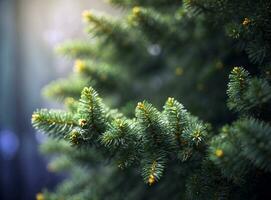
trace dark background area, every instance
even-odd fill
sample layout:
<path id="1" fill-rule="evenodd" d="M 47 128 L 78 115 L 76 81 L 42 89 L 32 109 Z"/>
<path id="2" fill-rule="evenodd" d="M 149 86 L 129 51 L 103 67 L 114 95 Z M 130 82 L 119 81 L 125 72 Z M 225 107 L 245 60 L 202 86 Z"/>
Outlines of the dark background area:
<path id="1" fill-rule="evenodd" d="M 36 134 L 31 125 L 31 117 L 32 113 L 36 108 L 47 107 L 60 107 L 56 104 L 45 100 L 40 96 L 41 88 L 52 80 L 66 75 L 71 70 L 72 62 L 55 56 L 53 49 L 55 45 L 63 41 L 84 36 L 83 33 L 83 25 L 81 22 L 81 12 L 85 9 L 93 9 L 104 10 L 111 12 L 113 11 L 101 1 L 87 0 L 45 0 L 0 0 L 0 200 L 28 200 L 35 199 L 35 195 L 44 188 L 52 189 L 64 176 L 50 173 L 47 169 L 47 159 L 41 155 L 38 150 L 38 144 L 44 140 L 43 134 Z"/>

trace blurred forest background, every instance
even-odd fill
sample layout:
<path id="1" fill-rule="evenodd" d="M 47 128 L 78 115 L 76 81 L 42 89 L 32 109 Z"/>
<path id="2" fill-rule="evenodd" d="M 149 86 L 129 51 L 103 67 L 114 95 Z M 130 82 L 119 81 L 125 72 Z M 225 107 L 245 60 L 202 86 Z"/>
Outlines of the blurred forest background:
<path id="1" fill-rule="evenodd" d="M 85 37 L 82 31 L 81 12 L 86 9 L 95 9 L 116 14 L 118 13 L 100 0 L 32 0 L 0 0 L 0 113 L 0 199 L 5 200 L 29 200 L 34 199 L 37 192 L 40 192 L 43 187 L 49 188 L 53 188 L 63 177 L 50 173 L 46 168 L 46 160 L 38 151 L 38 145 L 44 138 L 40 135 L 35 134 L 30 122 L 32 112 L 37 108 L 42 107 L 56 107 L 60 106 L 51 103 L 43 99 L 40 94 L 42 87 L 58 77 L 65 77 L 70 70 L 72 65 L 68 60 L 55 56 L 53 49 L 57 44 L 67 40 L 81 37 Z"/>

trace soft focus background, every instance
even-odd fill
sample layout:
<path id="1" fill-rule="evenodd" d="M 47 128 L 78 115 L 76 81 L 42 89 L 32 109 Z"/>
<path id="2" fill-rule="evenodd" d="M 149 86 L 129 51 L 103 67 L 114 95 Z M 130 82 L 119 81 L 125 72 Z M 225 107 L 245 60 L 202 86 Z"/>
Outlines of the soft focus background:
<path id="1" fill-rule="evenodd" d="M 40 94 L 41 88 L 52 80 L 66 75 L 71 69 L 72 64 L 68 61 L 55 55 L 53 49 L 57 44 L 67 40 L 82 37 L 87 37 L 83 33 L 83 25 L 81 21 L 81 14 L 84 9 L 94 9 L 117 14 L 101 0 L 27 0 L 0 0 L 0 200 L 28 200 L 35 199 L 35 194 L 41 191 L 45 187 L 50 189 L 54 187 L 64 176 L 52 174 L 46 168 L 46 159 L 38 151 L 38 144 L 44 139 L 41 135 L 35 134 L 30 122 L 32 112 L 37 108 L 44 107 L 58 107 L 43 99 Z"/>

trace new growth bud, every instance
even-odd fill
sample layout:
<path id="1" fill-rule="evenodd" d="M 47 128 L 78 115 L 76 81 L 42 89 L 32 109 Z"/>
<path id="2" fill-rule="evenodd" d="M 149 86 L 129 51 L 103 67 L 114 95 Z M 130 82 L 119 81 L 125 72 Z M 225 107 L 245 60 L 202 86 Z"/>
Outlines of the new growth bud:
<path id="1" fill-rule="evenodd" d="M 175 73 L 178 77 L 179 76 L 183 75 L 183 71 L 184 72 L 182 67 L 178 67 L 175 69 Z"/>
<path id="2" fill-rule="evenodd" d="M 93 13 L 91 11 L 87 10 L 86 10 L 82 12 L 82 17 L 84 22 L 90 22 L 91 21 L 93 17 Z"/>
<path id="3" fill-rule="evenodd" d="M 148 181 L 149 185 L 151 185 L 155 182 L 155 178 L 153 174 L 152 173 L 149 177 Z"/>
<path id="4" fill-rule="evenodd" d="M 73 130 L 70 135 L 69 140 L 70 140 L 72 144 L 79 144 L 79 138 L 80 134 L 77 130 Z"/>
<path id="5" fill-rule="evenodd" d="M 80 73 L 84 71 L 86 69 L 86 65 L 85 61 L 80 60 L 76 60 L 74 64 L 74 72 Z"/>
<path id="6" fill-rule="evenodd" d="M 136 6 L 132 9 L 132 11 L 133 15 L 138 16 L 139 16 L 142 10 L 140 7 Z"/>
<path id="7" fill-rule="evenodd" d="M 244 21 L 242 23 L 243 26 L 246 26 L 250 24 L 251 22 L 252 21 L 248 18 L 244 18 Z"/>
<path id="8" fill-rule="evenodd" d="M 219 158 L 223 157 L 224 153 L 222 149 L 216 149 L 215 154 L 218 158 Z"/>
<path id="9" fill-rule="evenodd" d="M 144 104 L 141 102 L 140 101 L 137 105 L 137 108 L 141 110 L 144 110 L 145 108 Z"/>
<path id="10" fill-rule="evenodd" d="M 36 200 L 44 200 L 44 195 L 41 193 L 37 193 L 36 198 Z"/>
<path id="11" fill-rule="evenodd" d="M 80 119 L 78 120 L 79 126 L 83 127 L 87 124 L 87 120 L 85 119 Z"/>
<path id="12" fill-rule="evenodd" d="M 32 123 L 33 123 L 39 119 L 40 117 L 40 115 L 38 114 L 33 114 L 32 117 L 31 121 L 32 119 Z"/>

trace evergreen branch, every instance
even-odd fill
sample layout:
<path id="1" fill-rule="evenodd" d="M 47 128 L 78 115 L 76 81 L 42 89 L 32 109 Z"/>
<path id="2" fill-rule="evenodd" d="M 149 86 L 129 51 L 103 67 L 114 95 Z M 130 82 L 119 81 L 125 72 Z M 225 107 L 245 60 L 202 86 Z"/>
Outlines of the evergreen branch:
<path id="1" fill-rule="evenodd" d="M 172 145 L 172 139 L 170 135 L 169 135 L 167 131 L 165 122 L 162 117 L 162 114 L 148 102 L 144 101 L 145 102 L 139 102 L 136 108 L 136 118 L 138 121 L 142 132 L 143 142 L 145 143 L 145 147 L 147 151 L 153 149 L 151 150 L 158 149 L 165 149 L 163 150 L 169 149 Z"/>
<path id="2" fill-rule="evenodd" d="M 207 131 L 207 126 L 201 122 L 196 118 L 195 117 L 191 117 L 189 120 L 188 126 L 186 127 L 184 131 L 183 136 L 190 146 L 193 146 L 198 147 L 204 145 L 202 144 L 206 144 L 208 136 Z"/>
<path id="3" fill-rule="evenodd" d="M 69 133 L 76 124 L 72 114 L 63 111 L 53 110 L 41 109 L 33 113 L 32 118 L 32 123 L 35 128 L 36 129 L 49 135 L 53 137 L 60 138 L 62 138 Z"/>
<path id="4" fill-rule="evenodd" d="M 168 42 L 169 41 L 168 39 L 173 37 L 177 40 L 178 39 L 178 35 L 173 35 L 178 32 L 173 25 L 173 21 L 166 16 L 159 13 L 154 10 L 140 7 L 134 7 L 132 11 L 132 15 L 129 16 L 129 22 L 136 28 L 140 28 L 140 29 L 144 34 L 153 43 L 158 43 L 158 39 L 161 44 L 161 37 L 165 39 L 164 40 Z M 166 32 L 163 30 L 167 30 Z"/>
<path id="5" fill-rule="evenodd" d="M 71 164 L 76 163 L 83 167 L 88 166 L 90 162 L 92 166 L 98 166 L 103 158 L 104 158 L 100 152 L 94 151 L 90 151 L 90 148 L 80 148 L 80 150 L 74 148 L 75 146 L 77 147 L 80 145 L 72 143 L 72 145 L 68 142 L 64 140 L 56 140 L 48 138 L 50 139 L 40 145 L 40 150 L 41 152 L 48 155 L 52 155 L 57 158 L 59 155 L 67 157 L 67 158 Z M 68 168 L 73 168 L 70 165 L 66 167 Z M 67 139 L 70 136 L 66 136 Z M 82 143 L 79 144 L 82 145 Z"/>
<path id="6" fill-rule="evenodd" d="M 91 60 L 85 60 L 77 59 L 74 64 L 74 71 L 79 74 L 82 75 L 87 78 L 91 78 L 96 83 L 96 87 L 102 87 L 107 90 L 110 85 L 110 90 L 112 90 L 112 87 L 122 80 L 122 78 L 117 68 L 115 67 L 110 66 L 104 63 L 89 61 Z"/>
<path id="7" fill-rule="evenodd" d="M 104 132 L 106 129 L 107 124 L 105 116 L 104 107 L 100 98 L 97 93 L 93 88 L 89 87 L 89 88 L 85 87 L 82 92 L 81 95 L 79 102 L 77 114 L 78 122 L 79 126 L 84 130 L 88 136 L 85 138 L 94 136 L 97 137 Z"/>
<path id="8" fill-rule="evenodd" d="M 249 111 L 256 108 L 260 108 L 266 103 L 270 101 L 271 95 L 271 87 L 269 83 L 265 80 L 260 78 L 251 78 L 248 72 L 242 68 L 235 67 L 229 77 L 230 79 L 230 83 L 229 81 L 227 93 L 229 97 L 228 104 L 229 108 L 236 111 L 240 112 Z"/>
<path id="9" fill-rule="evenodd" d="M 47 154 L 55 155 L 58 154 L 65 154 L 69 155 L 73 150 L 69 143 L 63 140 L 56 140 L 49 138 L 47 141 L 41 144 L 40 148 L 39 148 L 42 153 Z"/>
<path id="10" fill-rule="evenodd" d="M 201 0 L 184 0 L 183 2 L 184 8 L 185 8 L 190 11 L 188 12 L 195 16 L 201 14 L 201 13 L 205 13 L 208 14 L 209 12 L 213 12 L 211 8 L 210 8 L 205 4 L 207 3 Z"/>
<path id="11" fill-rule="evenodd" d="M 267 45 L 266 45 L 258 40 L 254 41 L 252 41 L 248 42 L 246 49 L 245 49 L 248 55 L 248 56 L 252 63 L 255 63 L 262 64 L 267 55 Z"/>
<path id="12" fill-rule="evenodd" d="M 150 185 L 151 185 L 158 181 L 161 177 L 163 173 L 165 166 L 166 160 L 164 152 L 157 152 L 157 155 L 147 154 L 149 155 L 145 156 L 141 163 L 142 173 L 142 174 L 144 181 Z"/>
<path id="13" fill-rule="evenodd" d="M 193 200 L 214 200 L 218 199 L 225 200 L 229 199 L 231 195 L 231 187 L 230 187 L 232 183 L 230 182 L 226 179 L 221 178 L 220 172 L 212 162 L 208 161 L 204 161 L 204 163 L 203 167 L 195 172 L 187 179 L 186 186 L 186 199 Z"/>
<path id="14" fill-rule="evenodd" d="M 230 109 L 234 109 L 235 108 L 239 110 L 241 110 L 243 104 L 242 104 L 244 97 L 244 92 L 247 86 L 248 86 L 249 78 L 249 73 L 241 67 L 234 67 L 234 68 L 229 76 L 230 82 L 229 80 L 227 93 L 229 97 L 228 105 Z"/>
<path id="15" fill-rule="evenodd" d="M 64 100 L 64 104 L 68 111 L 72 113 L 76 113 L 77 111 L 78 103 L 79 102 L 74 99 L 75 98 L 70 97 L 66 97 Z"/>
<path id="16" fill-rule="evenodd" d="M 236 127 L 238 134 L 239 137 L 243 147 L 242 152 L 243 155 L 248 159 L 257 167 L 264 170 L 271 172 L 271 148 L 270 150 L 271 142 L 271 126 L 268 124 L 262 121 L 256 119 L 250 118 L 248 119 L 244 119 L 237 122 L 233 125 Z"/>
<path id="17" fill-rule="evenodd" d="M 69 112 L 50 110 L 39 110 L 33 114 L 32 123 L 35 128 L 55 137 L 63 139 L 58 145 L 52 141 L 43 149 L 48 153 L 63 155 L 50 166 L 51 170 L 69 168 L 74 176 L 59 187 L 55 194 L 47 193 L 37 195 L 38 200 L 46 199 L 50 200 L 105 199 L 146 199 L 150 200 L 173 199 L 210 200 L 225 199 L 261 199 L 271 195 L 267 186 L 270 181 L 271 164 L 270 137 L 270 106 L 271 90 L 270 81 L 271 1 L 231 0 L 110 0 L 112 4 L 129 8 L 133 7 L 132 12 L 128 12 L 128 18 L 113 19 L 110 17 L 97 15 L 87 10 L 83 14 L 90 35 L 95 37 L 95 43 L 81 42 L 69 42 L 57 48 L 57 52 L 76 59 L 75 70 L 79 75 L 73 80 L 55 82 L 44 90 L 48 97 L 64 99 Z M 182 97 L 191 110 L 203 118 L 212 122 L 216 128 L 237 118 L 237 121 L 223 127 L 217 135 L 211 135 L 209 125 L 192 115 L 176 100 L 169 98 L 161 112 L 151 104 L 144 101 L 137 104 L 134 118 L 129 119 L 121 113 L 106 106 L 93 88 L 82 88 L 89 85 L 110 90 L 118 88 L 120 93 L 105 101 L 114 105 L 122 105 L 132 101 L 156 97 L 153 101 L 156 105 L 161 105 L 160 99 L 170 94 Z M 248 71 L 241 67 L 235 67 L 230 74 L 228 88 L 228 107 L 232 110 L 237 111 L 236 116 L 229 115 L 223 105 L 226 98 L 224 93 L 227 70 L 226 66 L 233 63 L 246 64 L 255 77 L 251 76 Z M 152 185 L 159 181 L 159 185 L 147 189 L 139 183 L 138 168 L 140 168 L 145 183 Z M 233 44 L 230 39 L 235 39 L 242 52 L 237 52 L 232 48 Z M 117 162 L 118 167 L 126 170 L 120 170 L 113 165 L 103 165 L 105 161 Z M 126 71 L 118 71 L 111 66 L 127 66 Z M 127 78 L 134 78 L 134 81 L 124 82 L 120 74 Z M 223 29 L 231 38 L 227 39 L 223 34 Z M 129 94 L 122 91 L 127 88 L 132 89 Z M 196 87 L 198 92 L 191 91 Z M 212 102 L 223 102 L 216 105 Z M 172 69 L 177 70 L 172 75 Z M 166 170 L 167 174 L 161 179 Z M 124 94 L 125 98 L 119 99 Z"/>
<path id="18" fill-rule="evenodd" d="M 239 182 L 253 169 L 253 165 L 257 168 L 264 170 L 269 171 L 271 170 L 270 161 L 270 140 L 269 138 L 271 134 L 269 130 L 271 130 L 269 124 L 260 121 L 252 118 L 245 118 L 236 122 L 231 126 L 226 126 L 222 129 L 222 133 L 213 139 L 210 146 L 210 159 L 221 168 L 222 173 L 227 177 Z"/>
<path id="19" fill-rule="evenodd" d="M 68 41 L 64 43 L 57 46 L 56 48 L 56 52 L 62 55 L 72 58 L 86 58 L 91 59 L 89 58 L 95 59 L 101 56 L 100 55 L 99 51 L 98 44 L 92 44 L 88 42 L 84 41 Z"/>
<path id="20" fill-rule="evenodd" d="M 185 141 L 182 135 L 184 130 L 187 125 L 188 121 L 187 120 L 188 114 L 186 110 L 184 108 L 182 104 L 172 98 L 168 98 L 164 107 L 164 113 L 168 121 L 168 129 L 170 132 L 170 134 L 175 136 L 175 144 L 179 150 L 183 148 L 186 145 L 187 141 Z"/>
<path id="21" fill-rule="evenodd" d="M 232 128 L 228 128 L 224 127 L 224 131 L 219 135 L 213 138 L 209 148 L 210 154 L 209 153 L 210 160 L 214 162 L 220 169 L 222 173 L 225 177 L 234 181 L 238 183 L 242 182 L 245 176 L 250 172 L 251 168 L 251 163 L 242 155 L 241 150 L 242 146 L 239 140 L 234 134 L 236 134 L 235 130 Z M 239 161 L 242 160 L 242 162 Z"/>
<path id="22" fill-rule="evenodd" d="M 111 4 L 126 8 L 131 8 L 135 6 L 153 7 L 154 7 L 157 9 L 161 9 L 161 10 L 173 8 L 177 7 L 180 5 L 180 1 L 176 0 L 140 0 L 110 0 L 110 2 Z"/>
<path id="23" fill-rule="evenodd" d="M 139 44 L 138 41 L 134 41 L 133 38 L 134 38 L 128 30 L 128 27 L 123 25 L 123 24 L 116 20 L 113 20 L 111 16 L 110 20 L 108 17 L 104 16 L 99 16 L 90 11 L 84 11 L 82 15 L 85 22 L 87 23 L 88 27 L 88 33 L 90 33 L 94 35 L 95 36 L 99 36 L 99 39 L 104 39 L 102 40 L 106 43 L 104 44 L 109 43 L 116 45 L 118 48 L 123 49 L 129 49 L 131 50 L 135 48 Z"/>
<path id="24" fill-rule="evenodd" d="M 139 37 L 139 33 L 136 29 L 131 32 L 130 29 L 131 27 L 123 23 L 119 20 L 113 20 L 112 17 L 108 17 L 104 15 L 100 16 L 90 11 L 84 11 L 83 14 L 83 18 L 87 25 L 87 32 L 91 35 L 97 37 L 99 45 L 101 43 L 101 47 L 99 50 L 105 49 L 109 52 L 102 55 L 111 61 L 117 61 L 118 64 L 123 64 L 123 60 L 125 64 L 130 63 L 130 65 L 135 65 L 135 60 L 140 59 L 145 60 L 148 55 L 145 45 L 146 45 L 146 41 L 145 41 Z M 116 48 L 119 51 L 115 51 Z M 107 49 L 110 48 L 111 50 Z"/>
<path id="25" fill-rule="evenodd" d="M 127 134 L 131 134 L 133 131 L 131 125 L 130 125 L 125 121 L 120 119 L 116 119 L 116 120 L 112 122 L 112 124 L 107 132 L 104 133 L 101 138 L 101 141 L 106 147 L 111 148 L 117 148 L 121 146 L 123 148 L 127 147 L 127 143 L 126 143 L 125 139 L 128 139 L 129 135 L 128 137 Z"/>
<path id="26" fill-rule="evenodd" d="M 117 160 L 118 164 L 119 167 L 122 168 L 126 167 L 132 164 L 139 156 L 139 145 L 140 145 L 136 127 L 135 126 L 132 122 L 128 121 L 129 120 L 115 119 L 111 124 L 109 128 L 101 137 L 101 143 L 106 146 L 108 150 L 112 151 Z"/>
<path id="27" fill-rule="evenodd" d="M 64 138 L 69 140 L 71 144 L 77 146 L 90 145 L 94 143 L 97 148 L 101 144 L 107 148 L 118 162 L 119 167 L 123 168 L 129 166 L 135 161 L 145 160 L 141 163 L 144 180 L 150 184 L 150 185 L 157 181 L 161 178 L 167 158 L 168 153 L 173 150 L 176 143 L 176 131 L 183 132 L 185 138 L 179 138 L 180 140 L 184 139 L 183 147 L 184 146 L 183 152 L 187 151 L 187 146 L 192 149 L 200 144 L 205 142 L 203 133 L 204 131 L 202 123 L 187 113 L 181 104 L 170 97 L 166 104 L 164 112 L 162 114 L 148 102 L 138 103 L 136 110 L 136 118 L 132 120 L 125 119 L 124 117 L 116 118 L 117 114 L 115 111 L 112 117 L 109 110 L 102 102 L 96 91 L 92 87 L 83 89 L 79 102 L 76 116 L 78 120 L 78 125 L 73 122 L 74 124 L 64 136 Z M 33 122 L 34 126 L 41 119 L 34 112 L 33 117 Z M 81 154 L 72 153 L 72 157 L 84 159 L 92 158 L 87 156 L 80 157 Z M 43 131 L 54 131 L 44 125 Z M 47 124 L 53 120 L 48 116 Z M 62 123 L 68 123 L 64 118 Z M 169 117 L 165 122 L 165 116 Z M 189 126 L 190 122 L 194 126 Z M 104 151 L 100 149 L 99 151 Z"/>
<path id="28" fill-rule="evenodd" d="M 68 156 L 62 155 L 54 159 L 50 161 L 51 162 L 47 165 L 47 169 L 51 172 L 52 172 L 69 171 L 72 166 L 72 162 Z"/>
<path id="29" fill-rule="evenodd" d="M 90 84 L 90 81 L 87 79 L 83 78 L 79 78 L 75 76 L 71 76 L 67 79 L 61 79 L 54 81 L 48 85 L 44 87 L 42 92 L 44 96 L 50 99 L 59 100 L 63 100 L 69 97 L 71 97 L 77 99 L 80 97 L 81 92 L 84 87 Z"/>

